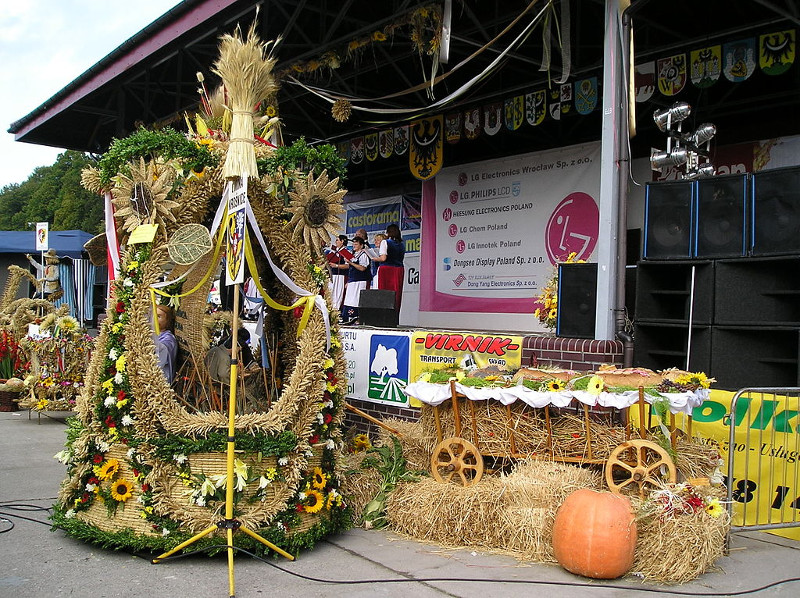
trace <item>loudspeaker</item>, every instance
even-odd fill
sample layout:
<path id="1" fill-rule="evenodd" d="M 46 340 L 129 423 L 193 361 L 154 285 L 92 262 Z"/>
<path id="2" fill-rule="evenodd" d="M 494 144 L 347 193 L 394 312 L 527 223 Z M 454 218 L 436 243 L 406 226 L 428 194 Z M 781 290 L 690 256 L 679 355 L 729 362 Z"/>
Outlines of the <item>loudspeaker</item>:
<path id="1" fill-rule="evenodd" d="M 751 251 L 753 255 L 800 254 L 800 167 L 791 167 L 758 172 L 752 175 L 752 215 L 753 223 Z"/>
<path id="2" fill-rule="evenodd" d="M 361 292 L 359 299 L 359 315 L 358 319 L 360 324 L 381 327 L 397 327 L 399 320 L 399 314 L 395 307 L 395 292 L 390 290 L 372 289 L 366 289 Z"/>
<path id="3" fill-rule="evenodd" d="M 747 208 L 747 174 L 741 174 L 701 179 L 697 181 L 695 256 L 700 258 L 723 257 L 741 257 L 747 254 L 746 216 Z"/>
<path id="4" fill-rule="evenodd" d="M 596 313 L 597 283 L 597 264 L 591 263 L 568 263 L 559 265 L 558 301 L 556 334 L 560 337 L 583 338 L 594 338 Z"/>
<path id="5" fill-rule="evenodd" d="M 646 186 L 644 259 L 692 258 L 692 224 L 693 184 L 689 181 L 662 183 L 651 183 Z"/>

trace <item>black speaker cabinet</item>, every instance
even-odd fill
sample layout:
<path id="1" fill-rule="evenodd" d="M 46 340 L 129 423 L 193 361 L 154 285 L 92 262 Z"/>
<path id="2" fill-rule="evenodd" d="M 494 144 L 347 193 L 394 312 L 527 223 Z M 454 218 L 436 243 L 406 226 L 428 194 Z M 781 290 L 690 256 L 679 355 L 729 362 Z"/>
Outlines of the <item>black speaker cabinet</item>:
<path id="1" fill-rule="evenodd" d="M 762 326 L 756 327 L 744 327 L 713 326 L 712 331 L 713 356 L 710 371 L 716 380 L 714 387 L 726 390 L 736 390 L 747 387 L 794 387 L 800 384 L 798 361 L 799 332 L 797 328 Z"/>
<path id="2" fill-rule="evenodd" d="M 646 192 L 644 254 L 644 259 L 666 259 L 681 258 L 686 259 L 692 257 L 693 193 L 694 186 L 690 181 L 649 183 Z"/>
<path id="3" fill-rule="evenodd" d="M 591 263 L 571 263 L 559 265 L 558 303 L 556 332 L 558 337 L 583 338 L 594 338 L 596 313 L 597 283 L 597 264 Z"/>
<path id="4" fill-rule="evenodd" d="M 698 180 L 695 219 L 695 256 L 699 258 L 728 257 L 741 257 L 747 254 L 746 216 L 747 210 L 747 174 L 719 176 Z"/>
<path id="5" fill-rule="evenodd" d="M 395 292 L 390 290 L 372 289 L 368 289 L 361 292 L 359 302 L 359 324 L 380 327 L 397 327 L 399 320 L 399 314 L 395 307 Z"/>
<path id="6" fill-rule="evenodd" d="M 800 167 L 791 167 L 757 172 L 752 175 L 752 212 L 753 226 L 751 251 L 753 255 L 775 255 L 800 253 Z"/>

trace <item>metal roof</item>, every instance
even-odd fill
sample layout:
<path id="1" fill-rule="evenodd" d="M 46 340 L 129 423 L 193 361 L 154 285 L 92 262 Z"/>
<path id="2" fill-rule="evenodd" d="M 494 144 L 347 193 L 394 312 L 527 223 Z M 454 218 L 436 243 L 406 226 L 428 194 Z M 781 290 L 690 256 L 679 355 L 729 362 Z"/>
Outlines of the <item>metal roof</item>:
<path id="1" fill-rule="evenodd" d="M 11 124 L 9 130 L 19 141 L 91 152 L 103 152 L 114 137 L 124 137 L 141 124 L 182 122 L 184 111 L 194 111 L 198 101 L 196 72 L 202 70 L 210 87 L 216 82 L 208 69 L 217 57 L 218 37 L 240 25 L 245 30 L 255 18 L 261 39 L 283 38 L 276 51 L 276 72 L 295 72 L 291 65 L 308 64 L 335 50 L 341 58 L 339 67 L 295 74 L 299 81 L 346 97 L 377 98 L 419 86 L 415 91 L 373 102 L 372 106 L 410 111 L 399 116 L 355 113 L 345 124 L 331 118 L 330 103 L 284 77 L 278 97 L 285 141 L 304 136 L 309 142 L 342 140 L 397 123 L 425 112 L 433 101 L 424 85 L 431 71 L 431 58 L 415 52 L 408 27 L 396 27 L 388 40 L 364 45 L 360 50 L 348 51 L 348 45 L 403 21 L 410 12 L 431 3 L 407 0 L 266 0 L 256 3 L 243 0 L 185 0 L 123 44 L 32 112 Z M 539 71 L 544 48 L 541 26 L 516 46 L 493 68 L 491 64 L 545 3 L 525 0 L 453 0 L 449 64 L 440 66 L 439 73 L 447 73 L 493 39 L 500 37 L 433 88 L 435 101 L 446 96 L 483 71 L 486 76 L 436 113 L 480 105 L 547 86 L 561 74 L 561 57 L 554 45 L 552 71 Z M 633 19 L 636 62 L 778 30 L 798 27 L 800 8 L 795 0 L 708 0 L 704 2 L 633 0 L 628 13 Z M 686 92 L 697 122 L 713 121 L 718 127 L 718 144 L 799 133 L 800 67 L 796 63 L 786 75 L 771 77 L 758 73 L 742 84 L 720 80 L 711 88 Z M 600 139 L 600 109 L 587 117 L 564 119 L 506 135 L 482 138 L 481 145 L 457 144 L 446 147 L 448 164 Z M 602 81 L 604 2 L 600 0 L 569 0 L 570 81 L 595 75 Z M 652 109 L 671 104 L 674 99 L 662 97 L 643 107 L 633 148 L 634 155 L 647 155 L 651 146 L 663 145 L 663 135 L 652 125 Z M 378 175 L 382 180 L 407 176 L 407 165 L 397 162 L 351 168 L 348 186 L 373 186 Z M 553 2 L 559 22 L 565 21 L 563 1 Z"/>

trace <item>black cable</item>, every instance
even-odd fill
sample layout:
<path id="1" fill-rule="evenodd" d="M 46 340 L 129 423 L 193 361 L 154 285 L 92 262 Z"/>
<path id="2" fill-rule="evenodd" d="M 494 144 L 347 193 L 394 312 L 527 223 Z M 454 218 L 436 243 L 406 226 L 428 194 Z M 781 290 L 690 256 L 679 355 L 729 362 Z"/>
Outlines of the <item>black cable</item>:
<path id="1" fill-rule="evenodd" d="M 570 587 L 600 589 L 613 589 L 675 595 L 703 597 L 726 596 L 741 596 L 755 593 L 787 583 L 800 581 L 799 577 L 785 579 L 748 590 L 700 593 L 688 591 L 682 591 L 671 588 L 666 589 L 641 587 L 613 584 L 604 584 L 562 581 L 524 580 L 517 579 L 503 580 L 480 578 L 412 578 L 390 579 L 336 580 L 316 578 L 288 570 L 269 560 L 240 547 L 233 545 L 235 550 L 271 566 L 280 571 L 299 579 L 313 582 L 336 585 L 353 585 L 399 583 L 447 583 L 454 582 L 517 584 Z M 230 547 L 226 544 L 221 544 L 160 559 L 159 563 L 200 554 L 213 549 L 226 549 Z"/>
<path id="2" fill-rule="evenodd" d="M 706 592 L 702 593 L 677 590 L 673 588 L 664 589 L 613 584 L 604 584 L 562 581 L 529 580 L 511 579 L 503 580 L 480 578 L 411 578 L 389 579 L 337 580 L 315 578 L 289 570 L 267 559 L 240 547 L 233 545 L 234 550 L 249 556 L 293 577 L 307 581 L 332 585 L 352 585 L 402 583 L 457 583 L 462 582 L 515 584 L 603 589 L 612 589 L 650 593 L 700 597 L 731 596 L 744 596 L 789 583 L 800 582 L 800 577 L 788 578 L 746 590 L 719 592 Z M 219 544 L 159 559 L 159 563 L 175 560 L 206 553 L 212 550 L 229 549 L 228 544 Z M 13 517 L 58 528 L 48 521 L 42 521 L 11 513 L 0 512 L 0 522 L 7 522 L 11 527 L 0 531 L 5 534 L 14 528 L 14 523 L 4 517 Z M 0 503 L 0 508 L 25 511 L 50 511 L 50 507 L 40 507 L 36 505 L 24 504 Z M 127 552 L 133 556 L 152 563 L 152 557 L 137 552 Z"/>

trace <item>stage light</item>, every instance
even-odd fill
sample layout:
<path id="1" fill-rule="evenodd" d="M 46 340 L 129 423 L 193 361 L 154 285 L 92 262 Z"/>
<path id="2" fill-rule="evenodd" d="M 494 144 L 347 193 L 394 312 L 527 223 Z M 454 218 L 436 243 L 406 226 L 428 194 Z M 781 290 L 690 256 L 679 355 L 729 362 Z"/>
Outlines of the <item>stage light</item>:
<path id="1" fill-rule="evenodd" d="M 653 115 L 654 121 L 657 126 L 662 132 L 666 132 L 672 126 L 686 119 L 691 114 L 691 108 L 689 104 L 685 102 L 676 102 L 673 106 L 656 111 Z"/>
<path id="2" fill-rule="evenodd" d="M 710 123 L 701 124 L 699 128 L 689 136 L 688 141 L 697 147 L 711 140 L 716 135 L 716 126 Z"/>
<path id="3" fill-rule="evenodd" d="M 655 150 L 651 151 L 651 157 L 650 161 L 652 170 L 660 171 L 661 168 L 667 166 L 678 166 L 685 163 L 689 157 L 686 148 L 676 148 L 670 152 Z"/>

